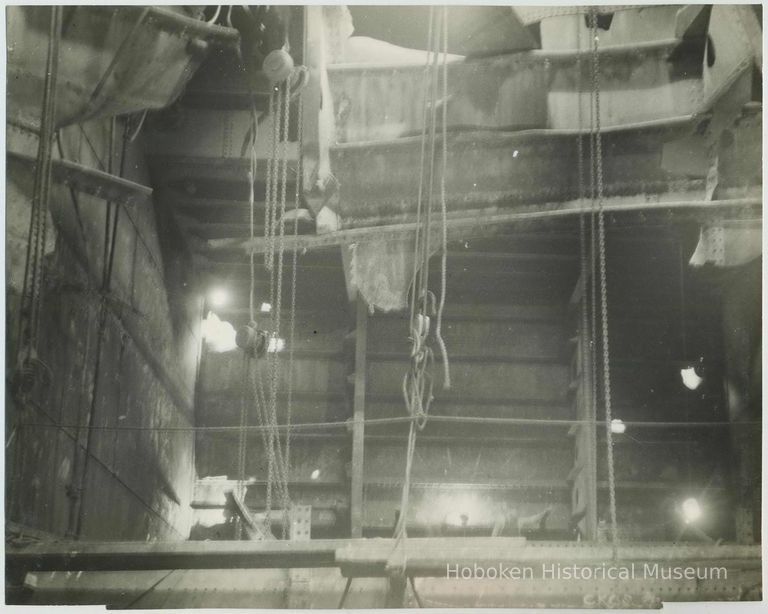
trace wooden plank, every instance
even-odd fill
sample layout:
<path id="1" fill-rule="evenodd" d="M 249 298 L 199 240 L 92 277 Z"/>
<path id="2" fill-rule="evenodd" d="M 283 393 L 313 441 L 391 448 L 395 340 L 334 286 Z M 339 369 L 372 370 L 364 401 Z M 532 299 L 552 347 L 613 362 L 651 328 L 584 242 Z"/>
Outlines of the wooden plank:
<path id="1" fill-rule="evenodd" d="M 366 383 L 366 359 L 368 312 L 367 306 L 363 299 L 358 294 L 356 316 L 355 357 L 354 400 L 353 411 L 354 424 L 353 429 L 351 491 L 350 497 L 351 505 L 351 534 L 353 538 L 362 537 L 363 512 L 364 452 L 364 430 Z"/>

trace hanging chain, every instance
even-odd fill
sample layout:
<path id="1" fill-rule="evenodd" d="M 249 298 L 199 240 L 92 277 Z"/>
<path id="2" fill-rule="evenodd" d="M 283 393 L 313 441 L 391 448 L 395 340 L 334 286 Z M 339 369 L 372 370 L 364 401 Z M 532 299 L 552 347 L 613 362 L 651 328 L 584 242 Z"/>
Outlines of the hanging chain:
<path id="1" fill-rule="evenodd" d="M 256 147 L 258 140 L 258 120 L 255 100 L 252 100 L 251 109 L 251 137 L 250 160 L 249 195 L 249 208 L 250 238 L 252 242 L 255 235 L 255 184 L 257 180 L 257 164 L 258 160 Z M 250 280 L 249 307 L 249 315 L 250 321 L 255 321 L 255 255 L 253 250 L 249 250 Z"/>
<path id="2" fill-rule="evenodd" d="M 287 79 L 283 85 L 283 114 L 281 146 L 282 172 L 280 179 L 280 206 L 279 215 L 276 293 L 275 315 L 274 322 L 275 350 L 273 354 L 275 364 L 272 394 L 271 419 L 276 428 L 277 420 L 277 390 L 280 370 L 277 344 L 281 330 L 283 268 L 284 258 L 285 212 L 286 214 L 288 158 L 287 145 L 290 120 L 290 91 L 289 82 Z M 287 486 L 288 476 L 283 474 L 282 499 L 284 511 L 289 505 L 288 499 Z M 275 436 L 276 445 L 279 453 L 281 447 L 279 435 L 276 429 Z M 287 532 L 287 524 L 283 522 L 283 539 Z"/>
<path id="3" fill-rule="evenodd" d="M 49 38 L 41 113 L 37 161 L 35 168 L 24 278 L 21 296 L 18 343 L 20 363 L 35 357 L 37 351 L 44 270 L 44 258 L 47 235 L 47 216 L 51 179 L 53 139 L 55 135 L 56 117 L 56 106 L 59 48 L 62 23 L 62 7 L 51 7 L 51 14 Z"/>
<path id="4" fill-rule="evenodd" d="M 302 153 L 303 147 L 303 95 L 300 91 L 297 102 L 297 135 L 298 151 L 297 156 L 294 201 L 294 215 L 291 278 L 289 322 L 288 349 L 287 401 L 286 410 L 286 428 L 284 452 L 284 467 L 287 480 L 290 475 L 291 424 L 293 383 L 295 324 L 298 253 L 297 242 L 299 213 L 303 179 Z M 290 520 L 288 505 L 284 509 L 284 538 Z M 285 489 L 288 492 L 288 484 L 286 480 Z"/>
<path id="5" fill-rule="evenodd" d="M 279 377 L 278 343 L 282 305 L 282 281 L 283 271 L 285 215 L 287 192 L 287 149 L 288 129 L 290 118 L 290 100 L 289 83 L 287 79 L 276 88 L 277 94 L 277 103 L 272 106 L 274 127 L 270 191 L 267 205 L 269 212 L 266 214 L 270 238 L 267 247 L 271 255 L 268 261 L 270 272 L 270 292 L 271 308 L 273 316 L 270 337 L 273 347 L 268 360 L 268 374 L 269 398 L 264 398 L 269 429 L 267 446 L 268 466 L 265 524 L 269 526 L 271 519 L 273 481 L 285 508 L 289 505 L 288 492 L 288 476 L 285 468 L 280 439 L 277 429 L 277 392 Z M 277 262 L 275 267 L 275 245 L 277 249 Z M 283 535 L 288 527 L 283 522 Z"/>
<path id="6" fill-rule="evenodd" d="M 603 203 L 603 178 L 600 97 L 599 37 L 597 30 L 597 10 L 593 6 L 590 10 L 592 42 L 592 80 L 594 96 L 595 144 L 596 197 L 598 212 L 598 229 L 601 313 L 603 374 L 607 452 L 607 460 L 612 541 L 614 559 L 617 555 L 618 535 L 615 484 L 614 451 L 613 434 L 611 428 L 612 419 L 608 314 L 605 227 Z"/>
<path id="7" fill-rule="evenodd" d="M 268 239 L 265 265 L 270 273 L 270 304 L 274 323 L 274 315 L 276 292 L 276 270 L 274 264 L 275 225 L 279 190 L 278 182 L 280 166 L 279 149 L 280 123 L 281 119 L 279 113 L 281 109 L 282 90 L 276 85 L 272 90 L 270 107 L 272 115 L 272 140 L 270 157 L 271 161 L 269 182 L 270 188 L 266 204 L 267 231 Z M 271 426 L 271 399 L 272 383 L 276 366 L 273 361 L 270 355 L 267 360 L 269 398 L 264 398 L 266 423 L 269 427 L 267 435 L 267 473 L 266 496 L 265 525 L 269 529 L 271 525 L 272 490 L 275 466 L 274 451 L 274 432 Z M 269 332 L 270 340 L 274 335 L 274 327 Z"/>
<path id="8" fill-rule="evenodd" d="M 239 500 L 245 505 L 245 494 L 248 417 L 248 406 L 252 399 L 248 392 L 250 387 L 246 386 L 243 391 L 241 402 L 238 438 L 238 464 L 236 494 Z M 258 139 L 258 121 L 255 100 L 251 100 L 251 133 L 249 179 L 249 217 L 250 237 L 252 241 L 255 234 L 255 183 L 257 179 L 257 166 L 258 160 L 256 146 Z M 249 297 L 249 321 L 255 321 L 255 256 L 252 251 L 249 255 L 250 278 Z M 243 383 L 250 382 L 253 368 L 250 358 L 244 353 L 243 372 Z M 242 532 L 242 523 L 238 521 L 236 529 L 236 538 L 240 539 Z"/>
<path id="9" fill-rule="evenodd" d="M 590 312 L 588 304 L 588 295 L 594 284 L 594 278 L 588 265 L 586 221 L 587 214 L 583 212 L 586 194 L 584 176 L 584 150 L 582 93 L 583 89 L 582 36 L 583 13 L 580 7 L 576 19 L 577 55 L 578 128 L 577 147 L 578 200 L 581 211 L 579 218 L 580 273 L 582 281 L 580 301 L 581 321 L 581 373 L 583 385 L 583 404 L 585 408 L 585 417 L 589 422 L 587 453 L 590 481 L 594 481 L 597 456 L 595 422 L 597 418 L 595 381 L 596 369 L 596 359 L 594 349 L 595 326 L 590 326 Z M 589 501 L 587 505 L 596 505 L 596 501 Z M 596 485 L 591 483 L 590 494 Z M 594 252 L 590 255 L 594 260 Z M 595 527 L 589 527 L 590 532 Z M 590 105 L 592 100 L 590 95 Z"/>

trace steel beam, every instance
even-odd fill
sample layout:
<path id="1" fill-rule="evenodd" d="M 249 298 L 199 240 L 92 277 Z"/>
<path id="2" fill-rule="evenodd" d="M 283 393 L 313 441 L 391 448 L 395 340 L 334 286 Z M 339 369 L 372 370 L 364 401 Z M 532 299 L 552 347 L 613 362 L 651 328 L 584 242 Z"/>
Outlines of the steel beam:
<path id="1" fill-rule="evenodd" d="M 67 160 L 57 159 L 52 162 L 52 177 L 55 182 L 65 185 L 77 191 L 91 195 L 109 202 L 128 205 L 149 202 L 153 193 L 152 189 L 117 176 Z M 7 151 L 9 173 L 16 171 L 32 173 L 36 163 L 35 157 L 12 151 Z"/>
<path id="2" fill-rule="evenodd" d="M 343 572 L 374 576 L 383 575 L 395 544 L 394 539 L 341 539 L 329 540 L 254 542 L 247 541 L 163 542 L 63 542 L 33 544 L 22 546 L 8 545 L 6 552 L 6 567 L 15 571 L 114 571 L 180 569 L 250 569 L 340 566 Z M 409 538 L 403 546 L 406 550 L 409 575 L 444 575 L 446 561 L 467 564 L 535 564 L 556 562 L 561 564 L 600 565 L 613 559 L 611 544 L 592 544 L 584 542 L 526 542 L 523 538 L 497 538 Z M 679 545 L 661 542 L 619 545 L 616 561 L 674 564 L 718 564 L 729 568 L 750 569 L 759 568 L 761 561 L 761 545 Z"/>
<path id="3" fill-rule="evenodd" d="M 672 565 L 717 565 L 732 569 L 759 569 L 761 564 L 760 546 L 724 545 L 678 545 L 666 543 L 619 545 L 614 559 L 612 545 L 581 542 L 527 542 L 522 538 L 498 538 L 410 538 L 402 546 L 407 563 L 407 575 L 445 577 L 447 564 L 465 566 L 496 567 L 500 564 L 537 567 L 541 572 L 541 565 L 557 563 L 561 565 L 601 566 L 614 560 L 616 564 L 641 563 Z M 352 541 L 336 552 L 336 561 L 344 575 L 373 577 L 387 574 L 389 569 L 401 561 L 402 553 L 393 559 L 393 539 Z"/>
<path id="4" fill-rule="evenodd" d="M 468 211 L 460 217 L 448 218 L 449 238 L 483 236 L 492 232 L 494 227 L 537 221 L 544 221 L 572 217 L 591 212 L 590 207 L 577 201 L 557 203 L 553 202 L 529 207 L 520 207 L 524 210 L 493 214 L 482 211 L 472 212 Z M 665 201 L 661 199 L 650 199 L 643 201 L 618 197 L 604 199 L 604 211 L 608 213 L 657 213 L 671 215 L 681 215 L 693 218 L 705 218 L 713 212 L 733 212 L 737 215 L 752 214 L 761 207 L 762 201 L 760 197 L 740 198 L 707 201 L 701 200 L 685 200 Z M 306 235 L 295 238 L 286 236 L 284 240 L 284 249 L 314 249 L 337 245 L 343 245 L 375 237 L 379 238 L 383 236 L 394 237 L 412 234 L 416 227 L 415 221 L 397 224 L 352 228 L 319 235 Z M 209 249 L 215 250 L 239 248 L 256 253 L 263 253 L 267 247 L 263 239 L 257 239 L 244 241 L 237 239 L 208 240 Z M 440 230 L 436 221 L 434 231 Z"/>
<path id="5" fill-rule="evenodd" d="M 346 544 L 348 540 L 313 540 L 305 542 L 278 541 L 248 541 L 126 542 L 62 542 L 35 544 L 16 548 L 10 545 L 6 551 L 6 568 L 15 572 L 26 571 L 94 571 L 245 568 L 252 569 L 305 567 L 335 567 L 335 551 Z"/>

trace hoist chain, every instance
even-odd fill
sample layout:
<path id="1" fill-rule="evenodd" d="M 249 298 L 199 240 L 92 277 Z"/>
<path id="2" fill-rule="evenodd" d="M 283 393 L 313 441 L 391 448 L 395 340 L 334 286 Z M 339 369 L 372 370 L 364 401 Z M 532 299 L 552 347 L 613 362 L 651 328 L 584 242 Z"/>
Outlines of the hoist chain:
<path id="1" fill-rule="evenodd" d="M 255 184 L 257 180 L 257 166 L 258 160 L 256 147 L 258 140 L 258 120 L 255 100 L 252 100 L 251 109 L 251 137 L 250 160 L 249 193 L 249 207 L 250 237 L 253 242 L 255 227 Z M 249 316 L 251 322 L 255 320 L 255 255 L 253 251 L 249 251 L 250 279 L 249 306 Z"/>
<path id="2" fill-rule="evenodd" d="M 581 358 L 582 402 L 585 409 L 585 418 L 589 421 L 586 451 L 589 481 L 594 483 L 596 468 L 596 434 L 594 422 L 597 416 L 595 404 L 594 383 L 595 360 L 594 345 L 594 327 L 590 327 L 589 319 L 588 292 L 594 281 L 588 266 L 586 220 L 587 213 L 583 212 L 586 194 L 584 175 L 584 137 L 582 132 L 584 125 L 582 99 L 583 84 L 582 75 L 582 13 L 580 7 L 576 21 L 577 55 L 576 70 L 577 76 L 578 112 L 577 164 L 578 198 L 581 212 L 579 220 L 580 272 L 582 283 L 580 300 L 581 330 L 580 340 Z M 586 505 L 597 505 L 591 494 L 596 484 L 590 483 L 590 499 Z M 589 531 L 595 530 L 590 526 Z"/>
<path id="3" fill-rule="evenodd" d="M 276 97 L 276 92 L 274 86 L 270 92 L 269 103 L 269 114 L 272 125 L 270 148 L 270 154 L 267 161 L 265 200 L 264 236 L 266 249 L 264 255 L 264 265 L 268 270 L 272 270 L 272 258 L 273 254 L 272 245 L 272 230 L 273 194 L 275 187 L 275 168 L 277 161 L 277 137 L 278 123 L 275 117 Z M 270 293 L 273 289 L 270 285 Z"/>
<path id="4" fill-rule="evenodd" d="M 47 214 L 51 179 L 53 139 L 55 135 L 56 117 L 56 103 L 60 37 L 62 24 L 62 7 L 51 7 L 51 16 L 49 32 L 49 42 L 46 60 L 46 71 L 40 119 L 40 130 L 37 157 L 33 182 L 32 198 L 24 277 L 21 297 L 18 341 L 19 355 L 19 363 L 35 357 L 37 349 L 43 284 L 45 246 L 47 239 Z M 23 358 L 21 352 L 27 353 Z"/>
<path id="5" fill-rule="evenodd" d="M 299 212 L 303 178 L 302 154 L 303 142 L 303 94 L 300 90 L 297 102 L 297 131 L 298 153 L 296 166 L 294 218 L 293 223 L 293 238 L 291 273 L 290 306 L 289 318 L 287 383 L 286 428 L 284 452 L 284 466 L 286 477 L 290 476 L 291 422 L 292 407 L 295 325 L 298 254 L 297 244 Z M 284 508 L 283 530 L 284 538 L 289 524 L 289 508 L 286 504 Z M 286 493 L 289 488 L 286 481 Z"/>
<path id="6" fill-rule="evenodd" d="M 608 481 L 612 542 L 614 559 L 617 555 L 618 535 L 615 484 L 614 453 L 613 434 L 611 428 L 612 419 L 608 314 L 606 256 L 605 224 L 603 204 L 603 171 L 600 105 L 600 69 L 599 38 L 597 28 L 597 9 L 593 7 L 590 10 L 590 25 L 592 37 L 592 87 L 594 94 L 594 134 L 595 148 L 593 155 L 595 159 L 597 215 L 600 283 L 600 305 L 601 309 L 603 377 L 606 430 Z"/>
<path id="7" fill-rule="evenodd" d="M 274 338 L 277 345 L 281 330 L 282 292 L 284 253 L 285 216 L 286 210 L 288 158 L 287 152 L 288 130 L 290 118 L 290 98 L 289 83 L 287 79 L 282 86 L 283 120 L 282 124 L 281 147 L 282 172 L 280 178 L 280 195 L 278 223 L 277 269 L 276 288 L 276 300 L 273 304 L 274 312 Z M 271 398 L 270 419 L 275 429 L 274 436 L 276 446 L 279 454 L 281 446 L 279 435 L 276 429 L 277 419 L 277 398 L 279 374 L 279 360 L 276 346 L 273 355 L 273 374 Z M 284 509 L 288 507 L 287 482 L 287 476 L 284 474 L 282 488 L 282 501 Z M 287 524 L 283 523 L 283 537 L 286 538 Z"/>
<path id="8" fill-rule="evenodd" d="M 267 365 L 268 373 L 268 397 L 263 392 L 260 377 L 257 377 L 257 396 L 263 405 L 263 414 L 268 430 L 266 447 L 267 453 L 267 479 L 265 524 L 269 527 L 271 516 L 273 483 L 286 511 L 290 504 L 288 492 L 288 472 L 277 427 L 277 397 L 279 377 L 279 360 L 277 354 L 281 320 L 285 220 L 287 193 L 288 156 L 287 151 L 288 129 L 290 121 L 290 86 L 287 80 L 274 88 L 270 100 L 273 128 L 272 148 L 268 171 L 265 219 L 267 251 L 264 264 L 270 272 L 270 302 L 272 314 L 272 324 L 269 336 L 273 351 L 268 353 Z M 283 523 L 283 538 L 287 534 L 287 516 Z"/>
<path id="9" fill-rule="evenodd" d="M 282 91 L 278 86 L 274 86 L 271 96 L 272 103 L 270 107 L 273 130 L 270 157 L 271 162 L 269 182 L 270 188 L 266 203 L 267 213 L 267 225 L 268 239 L 265 265 L 270 273 L 270 304 L 272 312 L 273 324 L 269 333 L 270 339 L 274 338 L 274 314 L 276 294 L 275 282 L 276 278 L 276 269 L 274 265 L 274 253 L 277 205 L 279 190 L 278 182 L 280 166 L 279 147 L 280 130 Z M 269 427 L 267 433 L 267 473 L 266 496 L 265 525 L 269 528 L 271 524 L 272 490 L 274 475 L 274 432 L 271 427 L 271 411 L 272 383 L 275 378 L 274 372 L 276 368 L 274 357 L 268 354 L 267 363 L 268 388 L 269 396 L 264 398 L 265 406 L 265 424 Z"/>

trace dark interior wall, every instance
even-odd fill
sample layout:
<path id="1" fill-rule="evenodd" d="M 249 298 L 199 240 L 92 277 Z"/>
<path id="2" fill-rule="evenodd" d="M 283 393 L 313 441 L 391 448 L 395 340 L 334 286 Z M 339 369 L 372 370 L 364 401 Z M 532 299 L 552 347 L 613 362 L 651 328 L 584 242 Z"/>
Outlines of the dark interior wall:
<path id="1" fill-rule="evenodd" d="M 103 309 L 103 334 L 99 335 L 102 304 L 100 290 L 104 261 L 106 201 L 55 183 L 51 191 L 46 273 L 41 324 L 41 357 L 50 369 L 50 383 L 39 392 L 36 408 L 20 408 L 7 393 L 8 425 L 15 437 L 7 451 L 8 519 L 59 535 L 76 530 L 80 516 L 80 537 L 90 539 L 185 539 L 190 527 L 189 505 L 194 481 L 194 450 L 192 432 L 153 430 L 166 427 L 190 427 L 193 423 L 194 392 L 200 345 L 200 300 L 178 278 L 184 270 L 184 254 L 163 248 L 166 235 L 158 231 L 157 213 L 151 201 L 119 207 L 110 290 Z M 141 139 L 123 145 L 124 120 L 115 120 L 112 162 L 109 158 L 111 119 L 62 128 L 53 154 L 98 170 L 111 171 L 137 183 L 149 185 Z M 10 166 L 7 186 L 8 376 L 14 364 L 18 296 L 21 290 L 33 176 Z M 8 125 L 8 150 L 36 156 L 37 135 Z"/>
<path id="2" fill-rule="evenodd" d="M 352 324 L 338 249 L 319 253 L 300 255 L 297 286 L 294 341 L 291 423 L 340 422 L 351 416 L 346 369 L 347 344 L 344 339 Z M 348 534 L 349 466 L 351 439 L 345 428 L 292 431 L 290 462 L 290 494 L 294 503 L 312 505 L 314 518 L 323 528 L 313 527 L 313 536 Z M 261 424 L 250 385 L 246 383 L 242 352 L 238 349 L 220 354 L 205 348 L 201 362 L 199 400 L 196 406 L 197 423 L 202 427 L 238 426 L 244 395 L 246 400 L 246 418 L 249 425 Z M 223 494 L 238 478 L 238 433 L 200 430 L 196 440 L 196 467 L 201 480 L 194 500 L 201 531 L 194 536 L 207 535 L 204 525 L 208 522 L 204 508 L 224 506 Z M 255 430 L 248 434 L 246 442 L 246 478 L 255 481 L 246 488 L 245 503 L 257 512 L 265 508 L 267 461 L 261 433 Z M 278 383 L 277 423 L 286 424 L 287 390 L 289 355 L 287 347 L 279 356 L 281 374 Z M 215 309 L 220 318 L 237 326 L 248 322 L 242 310 Z M 284 308 L 281 317 L 281 336 L 289 343 L 290 309 Z M 248 279 L 241 278 L 237 284 L 230 279 L 232 295 L 247 291 Z M 265 388 L 269 380 L 265 360 L 250 365 L 262 374 Z M 283 305 L 290 304 L 290 283 L 283 288 Z M 328 266 L 311 268 L 318 260 L 327 261 Z M 259 294 L 255 305 L 269 299 Z M 291 257 L 287 254 L 285 267 L 290 267 Z M 273 494 L 272 509 L 279 507 Z M 212 514 L 213 522 L 221 519 L 221 515 Z M 285 268 L 285 276 L 290 279 L 290 268 Z"/>
<path id="3" fill-rule="evenodd" d="M 698 226 L 625 226 L 613 218 L 608 238 L 608 294 L 613 417 L 626 421 L 684 423 L 665 428 L 634 428 L 614 437 L 618 522 L 623 538 L 640 540 L 701 539 L 695 534 L 680 534 L 679 504 L 687 497 L 697 497 L 707 513 L 700 526 L 713 538 L 733 539 L 736 492 L 730 481 L 736 466 L 729 450 L 722 304 L 732 291 L 706 273 L 687 266 L 689 252 L 680 237 L 698 233 Z M 575 419 L 572 371 L 578 305 L 568 303 L 578 275 L 578 236 L 571 227 L 451 244 L 446 315 L 443 328 L 452 368 L 453 390 L 441 390 L 442 368 L 436 356 L 433 415 L 509 418 Z M 575 439 L 567 425 L 517 425 L 446 423 L 433 420 L 419 433 L 412 476 L 410 519 L 412 534 L 459 534 L 455 517 L 469 515 L 467 534 L 487 534 L 504 504 L 524 515 L 553 507 L 545 532 L 530 532 L 529 538 L 573 539 L 570 498 L 575 460 Z M 353 326 L 343 285 L 317 272 L 299 288 L 301 308 L 297 316 L 293 422 L 342 421 L 352 417 L 351 390 L 354 344 L 346 334 Z M 351 433 L 348 428 L 296 433 L 292 449 L 291 491 L 295 501 L 314 506 L 313 529 L 316 538 L 332 524 L 337 535 L 347 535 L 350 481 Z M 403 481 L 407 427 L 401 423 L 365 427 L 363 528 L 366 535 L 391 535 Z M 404 417 L 402 378 L 408 367 L 407 314 L 376 314 L 368 319 L 365 419 Z M 235 351 L 223 354 L 206 353 L 203 359 L 198 423 L 237 426 L 243 382 L 242 355 Z M 201 477 L 237 478 L 237 432 L 197 434 L 198 472 Z M 248 437 L 247 476 L 258 481 L 247 489 L 246 502 L 255 512 L 263 509 L 266 459 L 258 432 Z M 605 436 L 597 429 L 598 517 L 604 535 L 609 518 Z M 679 371 L 702 358 L 706 361 L 705 382 L 696 391 L 686 389 Z M 222 483 L 209 482 L 195 497 L 200 507 L 223 506 Z M 686 427 L 685 422 L 720 422 L 719 427 Z M 439 286 L 437 258 L 430 278 L 437 293 Z M 753 279 L 745 293 L 752 299 L 760 291 Z M 602 386 L 598 386 L 598 418 L 603 417 Z M 251 425 L 259 422 L 253 407 L 248 408 Z"/>

